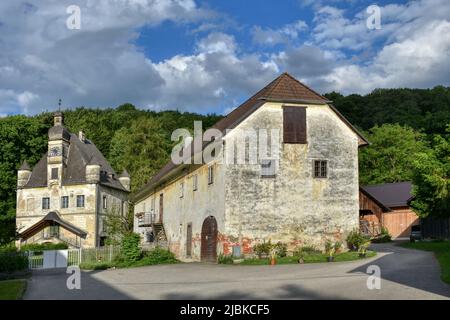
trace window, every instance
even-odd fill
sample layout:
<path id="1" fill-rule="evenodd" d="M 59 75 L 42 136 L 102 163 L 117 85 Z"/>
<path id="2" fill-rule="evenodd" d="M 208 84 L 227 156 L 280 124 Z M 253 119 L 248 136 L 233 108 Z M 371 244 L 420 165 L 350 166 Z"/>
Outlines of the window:
<path id="1" fill-rule="evenodd" d="M 209 166 L 211 167 L 208 167 L 208 184 L 213 184 L 214 180 L 214 173 L 213 166 Z"/>
<path id="2" fill-rule="evenodd" d="M 61 208 L 68 208 L 69 206 L 69 197 L 67 196 L 62 196 L 61 199 Z"/>
<path id="3" fill-rule="evenodd" d="M 107 209 L 107 197 L 105 194 L 102 199 L 102 205 L 103 209 Z"/>
<path id="4" fill-rule="evenodd" d="M 85 196 L 83 195 L 77 195 L 77 207 L 80 208 L 85 206 Z"/>
<path id="5" fill-rule="evenodd" d="M 49 197 L 46 197 L 42 198 L 42 209 L 50 209 L 50 199 Z"/>
<path id="6" fill-rule="evenodd" d="M 193 191 L 196 191 L 198 188 L 198 176 L 196 173 L 195 176 L 194 174 L 192 178 L 193 184 Z"/>
<path id="7" fill-rule="evenodd" d="M 292 107 L 285 106 L 283 109 L 283 143 L 300 144 L 307 144 L 307 136 L 306 111 L 306 107 Z"/>
<path id="8" fill-rule="evenodd" d="M 180 185 L 180 198 L 183 198 L 184 194 L 184 182 L 181 182 Z"/>
<path id="9" fill-rule="evenodd" d="M 327 176 L 327 161 L 325 160 L 315 160 L 314 163 L 314 177 L 317 178 L 326 178 Z"/>
<path id="10" fill-rule="evenodd" d="M 155 209 L 155 198 L 154 196 L 151 200 L 151 212 L 154 213 Z"/>
<path id="11" fill-rule="evenodd" d="M 51 179 L 56 180 L 58 179 L 58 168 L 52 168 L 51 171 Z"/>
<path id="12" fill-rule="evenodd" d="M 276 176 L 275 170 L 276 170 L 275 164 L 275 160 L 264 159 L 266 160 L 261 160 L 261 177 L 266 178 L 272 178 Z"/>

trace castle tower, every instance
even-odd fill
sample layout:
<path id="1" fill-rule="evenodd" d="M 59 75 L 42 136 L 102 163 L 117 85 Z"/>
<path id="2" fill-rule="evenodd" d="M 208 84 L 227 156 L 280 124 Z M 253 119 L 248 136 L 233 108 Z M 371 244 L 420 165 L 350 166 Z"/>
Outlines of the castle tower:
<path id="1" fill-rule="evenodd" d="M 70 138 L 70 134 L 68 130 L 64 127 L 64 118 L 62 112 L 54 112 L 54 126 L 49 129 L 48 136 L 48 156 L 47 162 L 48 168 L 47 172 L 48 176 L 47 177 L 48 185 L 58 184 L 61 185 L 61 182 L 64 168 L 67 163 L 67 157 L 69 146 Z"/>

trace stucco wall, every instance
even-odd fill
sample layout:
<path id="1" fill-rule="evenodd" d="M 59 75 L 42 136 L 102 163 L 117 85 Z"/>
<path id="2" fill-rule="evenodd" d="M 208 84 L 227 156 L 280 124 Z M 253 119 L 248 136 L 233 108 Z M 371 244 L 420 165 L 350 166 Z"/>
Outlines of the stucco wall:
<path id="1" fill-rule="evenodd" d="M 203 166 L 167 184 L 167 186 L 158 190 L 144 199 L 136 203 L 135 208 L 135 213 L 144 212 L 150 212 L 152 205 L 152 198 L 155 198 L 155 213 L 158 218 L 159 214 L 159 197 L 162 192 L 164 195 L 163 216 L 164 226 L 170 250 L 174 252 L 178 258 L 184 260 L 189 259 L 186 255 L 186 247 L 187 227 L 188 223 L 192 223 L 192 260 L 200 260 L 201 229 L 204 220 L 211 215 L 215 217 L 218 225 L 219 232 L 223 231 L 224 221 L 224 179 L 222 165 L 215 163 Z M 208 165 L 214 165 L 214 184 L 208 184 Z M 144 239 L 145 228 L 139 228 L 137 218 L 135 218 L 135 231 L 141 234 Z M 193 189 L 192 176 L 198 174 L 198 188 L 195 192 Z M 184 196 L 180 199 L 180 183 L 184 181 Z M 222 245 L 218 245 L 218 250 L 222 249 Z"/>
<path id="2" fill-rule="evenodd" d="M 344 124 L 327 105 L 306 105 L 308 144 L 282 144 L 283 113 L 281 104 L 268 102 L 239 125 L 236 129 L 280 128 L 280 156 L 276 178 L 261 178 L 260 164 L 250 165 L 227 164 L 226 168 L 225 197 L 225 221 L 224 252 L 229 253 L 233 244 L 240 244 L 244 253 L 251 251 L 251 247 L 258 241 L 267 240 L 287 242 L 294 246 L 300 243 L 321 247 L 326 238 L 345 239 L 346 233 L 358 226 L 358 139 L 355 133 Z M 324 179 L 313 178 L 313 163 L 315 159 L 328 160 L 328 177 Z M 236 133 L 232 132 L 227 136 L 227 141 L 235 138 Z"/>

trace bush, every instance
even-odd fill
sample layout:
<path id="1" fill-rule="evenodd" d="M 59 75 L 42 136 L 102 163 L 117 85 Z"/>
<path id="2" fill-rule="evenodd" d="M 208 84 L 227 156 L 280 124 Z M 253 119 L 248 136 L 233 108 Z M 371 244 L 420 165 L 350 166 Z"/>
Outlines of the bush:
<path id="1" fill-rule="evenodd" d="M 353 251 L 357 251 L 359 249 L 360 245 L 368 241 L 369 237 L 362 234 L 359 229 L 355 229 L 349 233 L 346 239 L 347 244 L 349 249 Z"/>
<path id="2" fill-rule="evenodd" d="M 390 235 L 388 230 L 386 227 L 382 227 L 381 230 L 381 231 L 379 236 L 372 239 L 372 242 L 375 243 L 381 243 L 390 242 L 392 239 L 391 235 Z"/>
<path id="3" fill-rule="evenodd" d="M 132 262 L 137 261 L 141 258 L 140 240 L 140 235 L 136 233 L 132 233 L 123 237 L 121 244 L 121 253 L 125 260 L 128 261 Z"/>
<path id="4" fill-rule="evenodd" d="M 233 264 L 233 257 L 230 255 L 226 255 L 220 254 L 218 257 L 218 263 L 221 264 Z"/>
<path id="5" fill-rule="evenodd" d="M 64 243 L 48 243 L 38 244 L 33 243 L 31 244 L 26 244 L 22 246 L 21 246 L 20 250 L 23 251 L 35 251 L 54 250 L 61 250 L 68 249 L 68 245 Z"/>
<path id="6" fill-rule="evenodd" d="M 141 261 L 142 261 L 143 265 L 165 264 L 173 263 L 177 263 L 178 261 L 173 253 L 168 250 L 158 247 L 155 248 L 149 251 L 145 252 L 145 254 Z"/>
<path id="7" fill-rule="evenodd" d="M 86 263 L 82 263 L 79 265 L 80 269 L 89 270 L 105 270 L 111 267 L 112 266 L 110 263 L 104 262 L 84 262 Z"/>
<path id="8" fill-rule="evenodd" d="M 307 255 L 320 254 L 321 252 L 321 251 L 312 246 L 300 246 L 295 249 L 293 253 L 294 256 Z"/>
<path id="9" fill-rule="evenodd" d="M 256 244 L 253 248 L 254 253 L 261 259 L 263 255 L 264 255 L 268 256 L 270 253 L 273 247 L 270 240 L 268 241 L 270 242 L 265 242 L 265 241 L 262 243 Z"/>
<path id="10" fill-rule="evenodd" d="M 286 257 L 287 253 L 287 244 L 284 244 L 280 242 L 279 242 L 273 246 L 274 251 L 275 249 L 275 254 L 279 257 Z"/>
<path id="11" fill-rule="evenodd" d="M 19 271 L 24 270 L 28 268 L 28 258 L 24 253 L 15 251 L 7 250 L 3 250 L 1 251 L 0 252 L 0 272 L 8 272 Z"/>

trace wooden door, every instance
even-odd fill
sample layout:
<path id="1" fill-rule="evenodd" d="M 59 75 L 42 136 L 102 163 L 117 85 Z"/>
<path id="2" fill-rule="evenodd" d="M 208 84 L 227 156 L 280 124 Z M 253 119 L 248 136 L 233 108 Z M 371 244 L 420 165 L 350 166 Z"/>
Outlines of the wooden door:
<path id="1" fill-rule="evenodd" d="M 202 226 L 201 239 L 201 260 L 207 262 L 217 262 L 217 234 L 218 232 L 216 219 L 212 216 L 208 216 L 204 221 Z"/>
<path id="2" fill-rule="evenodd" d="M 383 220 L 383 224 L 385 228 L 387 228 L 392 237 L 395 238 L 409 237 L 411 230 L 411 226 L 414 225 L 419 224 L 419 220 L 416 214 L 408 208 L 395 209 L 391 212 L 384 213 Z"/>
<path id="3" fill-rule="evenodd" d="M 163 194 L 160 194 L 159 203 L 159 217 L 160 223 L 163 223 Z"/>
<path id="4" fill-rule="evenodd" d="M 191 257 L 192 251 L 192 225 L 190 222 L 187 226 L 186 244 L 186 255 L 187 257 Z"/>

